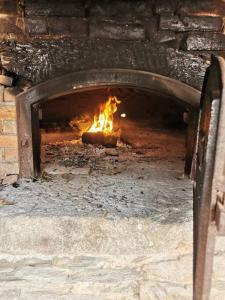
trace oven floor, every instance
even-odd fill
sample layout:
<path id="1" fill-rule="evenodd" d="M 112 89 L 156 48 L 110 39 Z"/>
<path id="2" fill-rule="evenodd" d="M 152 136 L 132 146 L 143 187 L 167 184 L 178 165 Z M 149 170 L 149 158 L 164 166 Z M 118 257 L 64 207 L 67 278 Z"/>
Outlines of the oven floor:
<path id="1" fill-rule="evenodd" d="M 35 299 L 53 299 L 118 300 L 191 299 L 192 289 L 192 182 L 182 175 L 184 162 L 181 156 L 177 155 L 161 158 L 154 157 L 146 152 L 142 153 L 138 150 L 117 153 L 111 149 L 95 149 L 95 156 L 90 146 L 86 148 L 91 151 L 89 159 L 85 161 L 86 156 L 46 164 L 43 174 L 44 178 L 37 181 L 27 180 L 21 181 L 18 187 L 6 186 L 1 188 L 0 197 L 7 205 L 0 205 L 0 299 Z M 219 273 L 214 275 L 213 299 L 223 299 L 225 291 L 225 270 L 219 266 L 223 264 L 225 256 L 224 249 L 221 244 L 215 258 Z"/>
<path id="2" fill-rule="evenodd" d="M 168 224 L 188 222 L 192 219 L 192 185 L 189 179 L 183 177 L 183 160 L 155 160 L 150 157 L 141 157 L 141 155 L 136 155 L 128 160 L 115 157 L 107 157 L 104 161 L 96 162 L 92 170 L 89 166 L 78 167 L 71 166 L 69 162 L 67 166 L 54 163 L 46 166 L 43 175 L 44 179 L 41 179 L 35 182 L 31 180 L 23 180 L 17 188 L 10 186 L 4 187 L 1 192 L 1 197 L 13 202 L 13 205 L 6 205 L 0 209 L 0 216 L 18 216 L 22 215 L 33 216 L 72 216 L 101 217 L 113 219 L 134 217 L 148 219 L 157 224 Z"/>

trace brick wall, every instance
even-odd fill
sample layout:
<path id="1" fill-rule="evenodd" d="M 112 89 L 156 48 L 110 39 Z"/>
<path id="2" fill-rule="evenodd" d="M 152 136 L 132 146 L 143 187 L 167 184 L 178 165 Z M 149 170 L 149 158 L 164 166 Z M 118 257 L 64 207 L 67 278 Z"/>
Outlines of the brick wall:
<path id="1" fill-rule="evenodd" d="M 13 81 L 12 78 L 1 74 L 0 77 L 0 178 L 4 179 L 2 183 L 6 182 L 6 175 L 15 178 L 14 175 L 18 173 L 18 160 L 17 137 L 16 118 L 15 95 L 19 92 L 18 88 L 11 86 Z"/>
<path id="2" fill-rule="evenodd" d="M 15 86 L 19 87 L 24 90 L 38 83 L 72 71 L 97 68 L 118 68 L 139 69 L 154 72 L 180 80 L 196 88 L 201 89 L 205 69 L 210 63 L 211 53 L 225 56 L 225 36 L 224 32 L 225 2 L 215 0 L 207 1 L 193 0 L 156 1 L 146 0 L 133 1 L 123 0 L 118 1 L 102 0 L 93 1 L 87 0 L 54 1 L 50 0 L 0 0 L 0 61 L 2 74 L 14 79 L 10 87 L 3 83 L 0 87 L 0 147 L 1 173 L 16 173 L 18 169 L 16 162 L 16 137 L 14 96 L 19 90 L 15 90 Z"/>

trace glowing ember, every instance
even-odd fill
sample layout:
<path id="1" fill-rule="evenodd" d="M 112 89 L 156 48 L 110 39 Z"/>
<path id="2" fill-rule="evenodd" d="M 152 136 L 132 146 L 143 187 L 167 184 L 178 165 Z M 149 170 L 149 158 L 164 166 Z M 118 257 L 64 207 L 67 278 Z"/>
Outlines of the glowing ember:
<path id="1" fill-rule="evenodd" d="M 113 116 L 114 114 L 117 110 L 117 104 L 120 104 L 121 102 L 122 101 L 118 100 L 116 96 L 112 97 L 109 97 L 106 103 L 105 103 L 100 106 L 100 110 L 99 113 L 94 116 L 94 120 L 92 125 L 88 131 L 89 132 L 103 132 L 106 134 L 108 134 L 112 132 L 113 130 Z"/>

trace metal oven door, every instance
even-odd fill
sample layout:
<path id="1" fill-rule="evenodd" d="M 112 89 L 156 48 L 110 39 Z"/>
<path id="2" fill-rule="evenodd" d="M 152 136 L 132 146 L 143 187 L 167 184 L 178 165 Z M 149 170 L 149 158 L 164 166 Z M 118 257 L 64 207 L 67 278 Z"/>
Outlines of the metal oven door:
<path id="1" fill-rule="evenodd" d="M 194 161 L 193 165 L 194 187 L 194 271 L 193 300 L 205 300 L 209 299 L 214 252 L 216 235 L 221 234 L 225 234 L 225 143 L 225 59 L 213 56 L 211 64 L 206 72 L 201 99 L 197 134 Z"/>

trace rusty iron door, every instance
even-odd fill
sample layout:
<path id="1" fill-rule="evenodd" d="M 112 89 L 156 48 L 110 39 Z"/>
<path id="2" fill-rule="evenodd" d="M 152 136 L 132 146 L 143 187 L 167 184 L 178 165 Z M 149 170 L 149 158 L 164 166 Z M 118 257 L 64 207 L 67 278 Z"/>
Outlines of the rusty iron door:
<path id="1" fill-rule="evenodd" d="M 225 138 L 225 59 L 213 56 L 211 65 L 206 72 L 201 99 L 196 144 L 196 150 L 193 169 L 194 179 L 194 255 L 193 286 L 193 300 L 206 300 L 210 299 L 210 293 L 213 262 L 216 235 L 225 235 Z"/>

